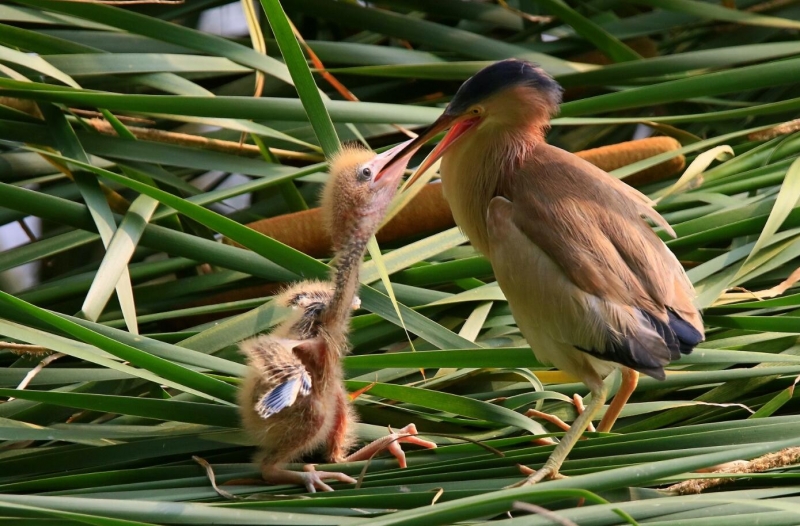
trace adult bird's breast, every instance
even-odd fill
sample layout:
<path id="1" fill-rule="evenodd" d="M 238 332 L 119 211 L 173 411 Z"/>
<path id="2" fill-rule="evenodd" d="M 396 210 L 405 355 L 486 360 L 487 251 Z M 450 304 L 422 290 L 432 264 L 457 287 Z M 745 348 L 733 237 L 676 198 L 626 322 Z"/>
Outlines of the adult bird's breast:
<path id="1" fill-rule="evenodd" d="M 452 146 L 442 158 L 440 170 L 444 196 L 448 202 L 457 225 L 469 239 L 474 248 L 483 254 L 488 256 L 488 234 L 486 224 L 486 215 L 490 200 L 496 194 L 500 166 L 495 163 L 493 150 L 485 145 L 478 134 L 465 136 Z"/>

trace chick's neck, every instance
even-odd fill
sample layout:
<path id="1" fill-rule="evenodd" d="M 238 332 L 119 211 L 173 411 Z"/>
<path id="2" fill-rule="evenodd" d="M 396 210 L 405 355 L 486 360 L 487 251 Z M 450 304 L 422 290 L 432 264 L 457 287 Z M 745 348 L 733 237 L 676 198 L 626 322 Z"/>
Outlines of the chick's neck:
<path id="1" fill-rule="evenodd" d="M 367 221 L 356 223 L 347 237 L 347 242 L 338 249 L 336 256 L 336 265 L 333 278 L 335 287 L 333 297 L 323 316 L 323 324 L 329 334 L 333 337 L 340 334 L 346 336 L 349 330 L 349 323 L 353 301 L 359 285 L 359 277 L 361 265 L 367 245 L 377 226 L 377 222 L 374 218 L 374 213 L 364 217 Z"/>

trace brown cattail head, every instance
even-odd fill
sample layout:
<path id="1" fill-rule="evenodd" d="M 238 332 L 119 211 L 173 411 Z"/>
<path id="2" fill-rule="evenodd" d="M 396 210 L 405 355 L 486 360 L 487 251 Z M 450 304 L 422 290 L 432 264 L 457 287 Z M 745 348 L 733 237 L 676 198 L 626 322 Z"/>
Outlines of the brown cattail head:
<path id="1" fill-rule="evenodd" d="M 682 145 L 672 137 L 652 137 L 634 141 L 630 141 L 588 150 L 577 152 L 576 155 L 606 171 L 611 171 L 665 152 L 679 149 Z M 628 176 L 622 179 L 632 186 L 639 186 L 663 180 L 673 176 L 683 170 L 685 166 L 685 158 L 682 154 L 657 165 Z"/>

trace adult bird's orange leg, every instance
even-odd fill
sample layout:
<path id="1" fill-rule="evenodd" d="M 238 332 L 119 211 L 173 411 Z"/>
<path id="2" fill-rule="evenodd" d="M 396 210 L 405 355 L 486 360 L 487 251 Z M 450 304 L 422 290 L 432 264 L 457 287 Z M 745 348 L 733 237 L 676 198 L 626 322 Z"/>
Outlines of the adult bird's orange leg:
<path id="1" fill-rule="evenodd" d="M 370 459 L 373 455 L 385 449 L 396 458 L 401 468 L 407 468 L 405 454 L 400 444 L 404 443 L 417 445 L 430 449 L 437 448 L 435 443 L 419 438 L 415 424 L 412 423 L 395 432 L 390 429 L 390 434 L 376 440 L 345 458 L 344 462 L 358 461 Z"/>
<path id="2" fill-rule="evenodd" d="M 594 374 L 591 383 L 591 389 L 592 399 L 583 413 L 578 416 L 570 428 L 553 451 L 541 469 L 534 471 L 524 466 L 520 466 L 520 470 L 525 474 L 529 475 L 527 479 L 509 487 L 519 487 L 534 484 L 541 481 L 560 477 L 559 471 L 561 466 L 569 453 L 604 404 L 607 396 L 606 389 L 600 377 Z M 589 381 L 584 382 L 589 386 Z"/>
<path id="3" fill-rule="evenodd" d="M 613 400 L 599 424 L 597 430 L 601 432 L 609 432 L 619 416 L 623 408 L 635 390 L 638 384 L 639 373 L 632 369 L 626 367 L 621 370 L 622 376 L 620 387 Z"/>
<path id="4" fill-rule="evenodd" d="M 303 472 L 292 471 L 278 467 L 274 465 L 266 466 L 262 466 L 262 477 L 267 483 L 274 484 L 279 484 L 302 485 L 311 493 L 315 493 L 317 489 L 324 491 L 334 491 L 331 487 L 323 481 L 328 480 L 334 480 L 346 483 L 355 484 L 357 481 L 344 473 L 316 471 L 314 464 L 308 464 L 303 467 Z"/>

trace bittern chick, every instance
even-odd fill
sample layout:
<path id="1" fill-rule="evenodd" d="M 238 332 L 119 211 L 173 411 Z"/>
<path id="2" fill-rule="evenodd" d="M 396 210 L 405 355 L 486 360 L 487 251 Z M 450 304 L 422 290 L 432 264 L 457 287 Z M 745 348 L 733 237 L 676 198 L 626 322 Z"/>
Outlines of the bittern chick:
<path id="1" fill-rule="evenodd" d="M 298 308 L 299 313 L 282 324 L 273 333 L 244 342 L 241 347 L 248 356 L 249 372 L 240 400 L 245 427 L 254 435 L 260 447 L 262 477 L 268 482 L 302 484 L 310 491 L 331 489 L 323 480 L 355 481 L 344 474 L 317 472 L 307 465 L 305 473 L 287 471 L 280 465 L 322 446 L 326 458 L 331 462 L 363 460 L 386 448 L 405 466 L 405 458 L 399 443 L 411 443 L 427 447 L 436 447 L 433 443 L 420 439 L 413 424 L 374 442 L 351 455 L 347 455 L 353 443 L 352 426 L 356 419 L 342 381 L 341 356 L 347 352 L 350 314 L 358 302 L 356 292 L 361 261 L 369 238 L 378 227 L 405 168 L 403 162 L 378 182 L 377 177 L 384 165 L 399 148 L 378 156 L 365 149 L 346 148 L 331 161 L 329 182 L 326 186 L 322 207 L 333 234 L 338 263 L 333 283 L 302 282 L 288 290 L 278 298 L 278 303 Z"/>
<path id="2" fill-rule="evenodd" d="M 319 448 L 327 439 L 333 424 L 332 414 L 338 410 L 338 402 L 325 394 L 341 385 L 341 372 L 337 359 L 332 367 L 327 363 L 326 350 L 320 339 L 320 321 L 322 312 L 330 303 L 333 296 L 333 286 L 330 282 L 304 281 L 291 286 L 275 298 L 276 305 L 293 309 L 289 317 L 268 335 L 261 335 L 240 343 L 240 348 L 247 358 L 248 372 L 239 394 L 240 413 L 244 427 L 258 446 L 257 460 L 260 464 L 263 478 L 270 483 L 300 484 L 312 492 L 316 489 L 331 490 L 324 480 L 335 480 L 354 483 L 354 479 L 342 473 L 320 472 L 310 469 L 302 473 L 286 470 L 283 465 Z M 354 296 L 351 301 L 351 308 L 359 308 L 358 298 Z"/>
<path id="3" fill-rule="evenodd" d="M 542 467 L 527 479 L 526 484 L 557 476 L 564 459 L 605 402 L 607 393 L 602 379 L 616 367 L 623 366 L 623 384 L 597 430 L 608 431 L 636 385 L 637 371 L 663 380 L 665 364 L 690 352 L 704 337 L 701 315 L 693 304 L 694 290 L 679 262 L 642 217 L 649 218 L 674 237 L 672 229 L 654 209 L 649 198 L 581 158 L 545 143 L 545 134 L 561 101 L 561 87 L 541 69 L 527 62 L 511 59 L 491 64 L 466 81 L 434 124 L 397 155 L 402 159 L 442 130 L 450 129 L 416 173 L 422 173 L 440 156 L 442 186 L 456 222 L 477 249 L 488 257 L 517 324 L 539 359 L 579 378 L 591 389 L 592 399 Z"/>
<path id="4" fill-rule="evenodd" d="M 384 171 L 384 166 L 408 143 L 404 143 L 379 155 L 357 146 L 346 146 L 330 161 L 329 178 L 322 195 L 322 211 L 333 242 L 335 270 L 332 279 L 335 285 L 334 297 L 322 316 L 321 329 L 330 356 L 341 356 L 349 351 L 348 335 L 351 310 L 347 307 L 355 296 L 359 285 L 359 273 L 367 244 L 378 228 L 395 193 L 410 156 L 396 162 L 392 168 Z M 330 398 L 337 403 L 333 427 L 327 442 L 329 458 L 335 462 L 366 460 L 383 449 L 388 449 L 398 460 L 401 467 L 406 467 L 405 456 L 399 443 L 409 443 L 429 448 L 435 447 L 434 443 L 416 437 L 417 431 L 413 424 L 377 440 L 351 455 L 346 455 L 353 443 L 352 428 L 356 420 L 346 391 L 340 381 L 336 388 L 331 384 Z"/>

